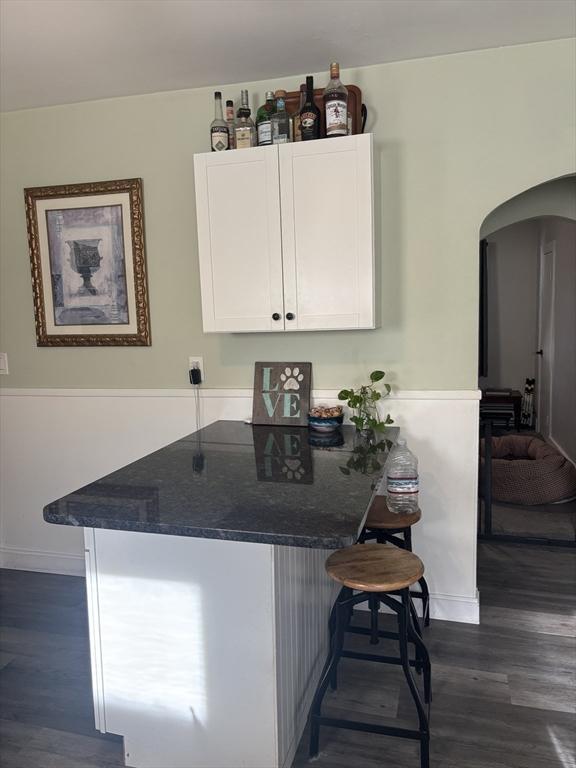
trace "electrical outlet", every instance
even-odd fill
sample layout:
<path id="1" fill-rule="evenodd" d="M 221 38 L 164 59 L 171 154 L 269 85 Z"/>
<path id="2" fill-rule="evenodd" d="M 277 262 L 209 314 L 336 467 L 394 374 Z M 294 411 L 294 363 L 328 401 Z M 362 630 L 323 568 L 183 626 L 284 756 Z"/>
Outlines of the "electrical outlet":
<path id="1" fill-rule="evenodd" d="M 7 353 L 0 353 L 0 374 L 7 374 L 9 373 Z"/>
<path id="2" fill-rule="evenodd" d="M 206 373 L 204 367 L 203 360 L 203 356 L 189 356 L 189 364 L 188 371 L 196 367 L 200 369 L 202 378 L 202 382 L 204 383 L 206 379 Z"/>

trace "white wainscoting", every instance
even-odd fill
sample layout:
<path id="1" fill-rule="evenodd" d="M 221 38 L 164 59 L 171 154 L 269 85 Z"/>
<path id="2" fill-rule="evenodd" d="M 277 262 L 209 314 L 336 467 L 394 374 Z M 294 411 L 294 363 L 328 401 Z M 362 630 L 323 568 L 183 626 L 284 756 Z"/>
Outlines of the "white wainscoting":
<path id="1" fill-rule="evenodd" d="M 0 392 L 0 564 L 5 567 L 48 572 L 84 575 L 83 532 L 72 527 L 49 525 L 41 518 L 44 505 L 195 430 L 194 393 L 190 390 L 79 390 L 5 389 Z M 401 391 L 383 401 L 382 408 L 390 413 L 419 459 L 423 518 L 413 532 L 414 549 L 423 559 L 432 596 L 431 616 L 456 621 L 479 622 L 476 572 L 477 458 L 478 391 Z M 251 390 L 206 389 L 201 392 L 201 420 L 204 425 L 219 419 L 245 419 L 251 415 Z M 313 392 L 315 402 L 336 402 L 336 390 Z"/>

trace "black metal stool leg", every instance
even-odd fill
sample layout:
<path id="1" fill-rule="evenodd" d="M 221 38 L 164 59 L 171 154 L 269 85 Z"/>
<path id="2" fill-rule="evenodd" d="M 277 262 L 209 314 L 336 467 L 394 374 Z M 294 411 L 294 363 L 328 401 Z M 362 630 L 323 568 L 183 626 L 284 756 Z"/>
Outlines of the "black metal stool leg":
<path id="1" fill-rule="evenodd" d="M 374 645 L 379 643 L 379 637 L 378 633 L 379 623 L 378 621 L 379 615 L 380 602 L 377 594 L 371 592 L 369 596 L 370 622 L 371 633 L 370 640 L 370 644 Z"/>
<path id="2" fill-rule="evenodd" d="M 309 753 L 310 757 L 317 756 L 319 749 L 319 726 L 318 719 L 320 716 L 322 702 L 328 686 L 333 678 L 336 674 L 337 667 L 343 648 L 345 628 L 348 610 L 348 605 L 344 602 L 338 602 L 336 610 L 336 630 L 332 636 L 332 640 L 329 658 L 322 675 L 312 703 L 310 715 L 310 742 Z"/>
<path id="3" fill-rule="evenodd" d="M 412 551 L 412 544 L 411 527 L 408 527 L 403 530 L 404 536 L 404 541 L 405 547 L 408 551 Z"/>
<path id="4" fill-rule="evenodd" d="M 408 588 L 401 591 L 402 607 L 398 614 L 399 632 L 399 645 L 401 662 L 405 677 L 416 707 L 419 721 L 420 741 L 420 762 L 421 768 L 429 768 L 429 731 L 427 714 L 416 685 L 411 673 L 408 649 L 408 628 L 410 624 L 410 598 Z"/>
<path id="5" fill-rule="evenodd" d="M 421 577 L 418 582 L 419 585 L 422 592 L 423 616 L 424 620 L 424 626 L 427 627 L 430 625 L 430 598 L 429 589 L 425 578 Z"/>
<path id="6" fill-rule="evenodd" d="M 424 671 L 424 700 L 429 705 L 432 699 L 431 686 L 431 664 L 429 654 L 423 640 L 423 636 L 419 624 L 414 622 L 413 616 L 411 615 L 412 620 L 408 625 L 408 637 L 410 641 L 414 643 L 416 651 L 416 657 L 419 662 L 420 669 Z M 418 665 L 415 670 L 420 671 Z"/>

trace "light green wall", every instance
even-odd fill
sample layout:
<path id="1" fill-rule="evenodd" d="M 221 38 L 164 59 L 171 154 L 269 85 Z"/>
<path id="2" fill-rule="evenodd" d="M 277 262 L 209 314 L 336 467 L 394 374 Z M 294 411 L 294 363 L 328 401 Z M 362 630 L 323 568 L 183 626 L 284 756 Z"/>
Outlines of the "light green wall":
<path id="1" fill-rule="evenodd" d="M 369 111 L 368 129 L 374 133 L 377 182 L 376 214 L 382 324 L 376 331 L 275 334 L 203 335 L 201 327 L 192 154 L 208 149 L 208 125 L 212 116 L 212 89 L 181 91 L 9 113 L 2 116 L 1 350 L 8 353 L 11 374 L 0 378 L 3 387 L 172 388 L 186 386 L 188 354 L 203 354 L 209 387 L 250 387 L 255 359 L 296 359 L 313 361 L 315 386 L 328 388 L 348 384 L 376 366 L 385 368 L 401 389 L 475 389 L 477 381 L 477 252 L 479 227 L 489 211 L 525 189 L 576 170 L 575 123 L 575 41 L 566 40 L 409 61 L 344 71 L 344 81 L 359 84 Z M 151 348 L 36 348 L 22 189 L 31 186 L 135 177 L 143 177 L 152 338 Z M 237 95 L 241 87 L 248 87 L 252 104 L 259 103 L 268 87 L 295 88 L 301 77 L 223 87 L 225 97 Z"/>

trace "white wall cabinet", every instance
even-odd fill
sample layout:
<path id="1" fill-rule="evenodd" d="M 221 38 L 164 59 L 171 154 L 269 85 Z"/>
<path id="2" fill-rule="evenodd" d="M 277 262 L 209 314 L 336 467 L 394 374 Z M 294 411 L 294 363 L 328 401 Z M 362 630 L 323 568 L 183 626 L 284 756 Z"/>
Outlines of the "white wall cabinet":
<path id="1" fill-rule="evenodd" d="M 205 332 L 285 331 L 374 328 L 374 257 L 372 135 L 366 134 L 334 139 L 290 144 L 219 153 L 205 153 L 194 156 L 203 324 Z"/>

